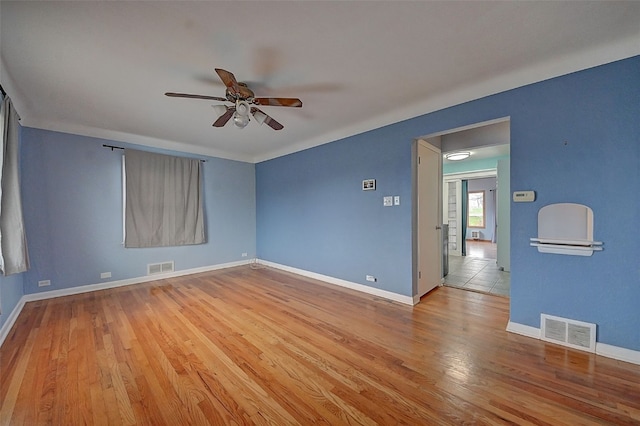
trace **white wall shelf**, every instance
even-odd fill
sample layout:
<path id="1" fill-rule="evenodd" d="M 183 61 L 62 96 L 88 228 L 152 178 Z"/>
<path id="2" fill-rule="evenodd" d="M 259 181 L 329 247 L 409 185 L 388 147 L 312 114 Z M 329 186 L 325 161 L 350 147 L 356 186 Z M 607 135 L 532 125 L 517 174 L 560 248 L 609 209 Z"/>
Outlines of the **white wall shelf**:
<path id="1" fill-rule="evenodd" d="M 587 256 L 591 256 L 593 252 L 603 250 L 603 242 L 593 241 L 593 213 L 592 209 L 584 205 L 572 203 L 558 203 L 542 207 L 538 213 L 538 237 L 530 238 L 530 245 L 536 247 L 539 252 L 557 254 Z"/>

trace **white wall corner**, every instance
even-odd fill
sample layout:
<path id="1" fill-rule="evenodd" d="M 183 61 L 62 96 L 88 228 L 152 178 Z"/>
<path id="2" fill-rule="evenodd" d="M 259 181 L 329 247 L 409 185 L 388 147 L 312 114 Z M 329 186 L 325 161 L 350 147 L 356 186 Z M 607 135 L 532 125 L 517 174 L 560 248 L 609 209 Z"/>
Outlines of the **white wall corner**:
<path id="1" fill-rule="evenodd" d="M 264 260 L 257 259 L 257 263 L 277 269 L 283 270 L 289 272 L 328 283 L 387 299 L 401 303 L 413 306 L 419 302 L 419 298 L 404 295 L 348 281 L 337 278 L 316 273 L 276 263 Z"/>

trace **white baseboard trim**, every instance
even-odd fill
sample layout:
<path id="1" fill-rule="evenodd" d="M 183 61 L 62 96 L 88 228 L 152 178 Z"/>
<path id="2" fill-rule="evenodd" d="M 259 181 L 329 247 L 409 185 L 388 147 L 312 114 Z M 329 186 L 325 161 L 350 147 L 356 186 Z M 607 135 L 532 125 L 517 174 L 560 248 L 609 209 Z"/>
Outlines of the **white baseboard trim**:
<path id="1" fill-rule="evenodd" d="M 509 321 L 506 330 L 510 332 L 518 334 L 537 339 L 540 339 L 541 334 L 541 330 L 538 328 L 525 325 Z"/>
<path id="2" fill-rule="evenodd" d="M 8 316 L 7 319 L 0 330 L 0 347 L 3 344 L 11 329 L 15 323 L 26 302 L 23 295 L 14 308 Z"/>
<path id="3" fill-rule="evenodd" d="M 595 354 L 618 360 L 635 364 L 640 365 L 640 351 L 638 351 L 597 342 L 596 341 Z M 537 339 L 541 338 L 541 332 L 540 328 L 525 325 L 509 321 L 506 330 L 510 332 Z"/>
<path id="4" fill-rule="evenodd" d="M 42 292 L 23 295 L 16 306 L 10 314 L 0 330 L 0 347 L 2 345 L 18 317 L 24 306 L 28 302 L 79 294 L 95 291 L 131 285 L 152 281 L 182 276 L 228 268 L 249 264 L 252 260 L 245 260 L 183 270 L 149 276 L 145 276 L 121 280 L 98 283 L 79 286 L 69 288 Z"/>
<path id="5" fill-rule="evenodd" d="M 164 279 L 205 272 L 239 266 L 247 264 L 252 260 L 244 260 L 242 261 L 232 262 L 221 264 L 182 270 L 166 273 L 132 278 L 128 279 L 92 284 L 62 289 L 29 294 L 24 296 L 27 302 L 47 299 L 101 290 L 125 286 Z"/>
<path id="6" fill-rule="evenodd" d="M 420 298 L 419 296 L 408 296 L 395 293 L 340 279 L 284 265 L 264 260 L 257 259 L 257 263 L 274 268 L 297 274 L 303 276 L 361 292 L 380 297 L 401 303 L 413 306 L 419 302 Z"/>
<path id="7" fill-rule="evenodd" d="M 637 351 L 624 348 L 596 342 L 596 354 L 615 359 L 635 364 L 640 365 L 640 351 Z"/>

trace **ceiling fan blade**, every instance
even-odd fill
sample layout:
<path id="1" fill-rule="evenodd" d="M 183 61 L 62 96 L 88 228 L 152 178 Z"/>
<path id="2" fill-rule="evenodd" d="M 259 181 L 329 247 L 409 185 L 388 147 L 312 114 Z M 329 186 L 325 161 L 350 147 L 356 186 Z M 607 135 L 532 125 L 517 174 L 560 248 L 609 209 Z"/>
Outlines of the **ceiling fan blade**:
<path id="1" fill-rule="evenodd" d="M 252 107 L 251 112 L 260 124 L 266 124 L 275 130 L 281 130 L 284 126 L 266 114 L 258 108 Z"/>
<path id="2" fill-rule="evenodd" d="M 227 111 L 220 116 L 213 124 L 214 127 L 223 127 L 229 120 L 233 115 L 235 111 L 235 107 L 227 107 Z"/>
<path id="3" fill-rule="evenodd" d="M 215 70 L 218 75 L 227 88 L 234 94 L 239 94 L 240 90 L 238 83 L 234 75 L 230 72 L 223 69 L 216 68 Z"/>
<path id="4" fill-rule="evenodd" d="M 302 107 L 302 100 L 295 98 L 254 98 L 254 103 L 259 105 L 272 106 L 297 107 Z"/>
<path id="5" fill-rule="evenodd" d="M 200 95 L 192 94 L 178 93 L 170 92 L 166 92 L 165 95 L 169 97 L 191 98 L 196 99 L 212 100 L 219 101 L 225 101 L 223 102 L 229 101 L 225 98 L 212 96 Z"/>

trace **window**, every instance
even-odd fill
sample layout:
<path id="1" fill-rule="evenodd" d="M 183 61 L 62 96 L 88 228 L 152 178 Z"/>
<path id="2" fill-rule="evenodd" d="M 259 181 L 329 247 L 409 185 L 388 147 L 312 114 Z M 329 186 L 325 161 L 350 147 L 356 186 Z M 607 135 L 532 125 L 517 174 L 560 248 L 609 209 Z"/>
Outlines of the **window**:
<path id="1" fill-rule="evenodd" d="M 123 182 L 125 187 L 124 210 L 125 228 L 124 245 L 128 248 L 178 246 L 206 243 L 205 238 L 201 162 L 197 159 L 182 158 L 148 152 L 125 149 Z"/>
<path id="2" fill-rule="evenodd" d="M 468 219 L 467 223 L 469 228 L 485 228 L 485 191 L 468 191 Z"/>

